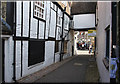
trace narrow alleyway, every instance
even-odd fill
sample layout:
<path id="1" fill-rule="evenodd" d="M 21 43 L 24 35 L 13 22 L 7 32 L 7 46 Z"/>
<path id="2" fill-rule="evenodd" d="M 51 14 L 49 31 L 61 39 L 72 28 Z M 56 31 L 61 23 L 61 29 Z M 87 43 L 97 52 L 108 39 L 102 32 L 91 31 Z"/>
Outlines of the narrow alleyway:
<path id="1" fill-rule="evenodd" d="M 67 61 L 65 61 L 67 62 L 61 61 L 64 62 L 64 63 L 60 65 L 58 62 L 58 65 L 56 66 L 61 65 L 57 68 L 53 70 L 47 74 L 42 76 L 41 78 L 39 74 L 38 76 L 39 73 L 43 73 L 41 72 L 40 72 L 37 74 L 34 74 L 37 76 L 32 77 L 32 75 L 25 79 L 23 79 L 19 82 L 30 82 L 31 80 L 35 80 L 31 82 L 40 83 L 75 83 L 80 82 L 78 83 L 83 82 L 99 82 L 99 76 L 97 67 L 96 62 L 94 58 L 89 56 L 90 55 L 81 55 L 72 57 Z M 45 72 L 49 71 L 48 70 L 47 67 L 44 71 Z M 55 65 L 53 65 L 50 67 L 48 68 L 53 68 L 51 67 Z"/>
<path id="2" fill-rule="evenodd" d="M 71 60 L 67 62 L 63 65 L 58 68 L 50 73 L 49 73 L 43 77 L 39 79 L 36 81 L 34 82 L 47 83 L 61 83 L 61 82 L 63 83 L 68 82 L 72 83 L 79 82 L 98 82 L 98 73 L 97 68 L 95 64 L 95 60 L 92 58 L 89 57 L 91 56 L 77 56 Z"/>

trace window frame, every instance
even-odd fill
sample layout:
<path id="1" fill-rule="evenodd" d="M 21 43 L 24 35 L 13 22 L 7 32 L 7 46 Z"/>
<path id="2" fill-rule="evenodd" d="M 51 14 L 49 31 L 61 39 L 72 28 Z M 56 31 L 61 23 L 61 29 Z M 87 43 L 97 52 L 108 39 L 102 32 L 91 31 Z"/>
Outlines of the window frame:
<path id="1" fill-rule="evenodd" d="M 106 50 L 105 57 L 109 62 L 109 60 L 110 54 L 109 56 L 110 50 L 110 30 L 109 26 L 106 30 Z"/>
<path id="2" fill-rule="evenodd" d="M 58 53 L 59 51 L 59 45 L 60 41 L 56 40 L 55 43 L 55 53 Z"/>
<path id="3" fill-rule="evenodd" d="M 45 52 L 45 41 L 44 40 L 33 40 L 33 39 L 31 39 L 28 41 L 28 67 L 31 67 L 36 65 L 45 61 L 45 53 L 44 52 Z M 41 52 L 38 51 L 33 51 L 33 50 L 40 50 L 37 48 L 35 46 L 39 47 L 41 49 L 42 49 Z M 36 53 L 40 53 L 36 55 Z M 39 59 L 35 59 L 35 58 L 39 58 Z M 32 58 L 34 61 L 32 61 Z M 32 49 L 35 48 L 35 49 Z M 35 52 L 37 52 L 35 53 Z M 37 43 L 37 44 L 36 44 Z M 42 44 L 42 45 L 41 44 Z M 37 45 L 38 45 L 38 46 Z M 43 52 L 42 51 L 43 51 Z M 42 53 L 42 54 L 41 54 Z M 35 55 L 36 55 L 36 56 Z"/>
<path id="4" fill-rule="evenodd" d="M 46 4 L 45 6 L 45 1 L 34 1 L 33 4 L 33 18 L 35 18 L 45 22 L 45 8 Z M 39 17 L 36 15 L 35 15 L 35 11 L 37 11 L 36 14 L 38 11 L 37 12 L 38 9 L 35 10 L 35 6 L 39 7 L 41 9 L 44 11 L 43 13 L 39 11 L 43 16 L 44 17 Z M 44 2 L 44 8 L 38 5 L 39 4 L 36 5 L 37 2 L 38 4 L 38 2 L 43 4 Z"/>

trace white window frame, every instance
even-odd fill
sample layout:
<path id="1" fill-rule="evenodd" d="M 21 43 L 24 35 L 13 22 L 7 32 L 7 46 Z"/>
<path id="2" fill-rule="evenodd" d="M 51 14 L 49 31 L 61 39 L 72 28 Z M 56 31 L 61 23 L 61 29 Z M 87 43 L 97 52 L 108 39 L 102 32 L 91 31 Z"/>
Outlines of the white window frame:
<path id="1" fill-rule="evenodd" d="M 36 1 L 35 3 L 34 1 L 34 5 L 33 14 L 34 12 L 33 16 L 39 19 L 41 19 L 45 20 L 45 1 Z"/>

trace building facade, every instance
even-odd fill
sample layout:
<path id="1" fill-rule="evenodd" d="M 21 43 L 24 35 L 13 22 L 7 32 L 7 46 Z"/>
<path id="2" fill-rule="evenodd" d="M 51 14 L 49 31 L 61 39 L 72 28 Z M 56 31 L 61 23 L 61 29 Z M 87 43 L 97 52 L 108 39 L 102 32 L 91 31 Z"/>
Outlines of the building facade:
<path id="1" fill-rule="evenodd" d="M 119 78 L 119 50 L 118 33 L 116 32 L 120 32 L 116 29 L 119 29 L 119 26 L 116 25 L 119 25 L 119 17 L 118 19 L 119 15 L 119 10 L 118 12 L 119 7 L 119 3 L 117 2 L 112 2 L 108 1 L 108 2 L 99 1 L 97 2 L 96 13 L 96 28 L 97 32 L 96 39 L 97 43 L 96 41 L 96 58 L 99 72 L 100 76 L 100 81 L 103 82 L 108 82 L 106 83 L 113 82 L 118 82 L 119 80 Z"/>
<path id="2" fill-rule="evenodd" d="M 12 30 L 12 34 L 8 37 L 5 35 L 4 37 L 2 34 L 3 43 L 5 44 L 1 47 L 3 47 L 4 65 L 3 81 L 8 82 L 12 82 L 20 79 L 24 77 L 42 69 L 50 65 L 68 57 L 72 56 L 72 36 L 69 36 L 72 34 L 70 30 L 69 23 L 71 18 L 70 15 L 70 3 L 68 2 L 63 3 L 61 2 L 41 1 L 17 1 L 15 2 L 6 2 L 6 22 L 10 25 Z"/>

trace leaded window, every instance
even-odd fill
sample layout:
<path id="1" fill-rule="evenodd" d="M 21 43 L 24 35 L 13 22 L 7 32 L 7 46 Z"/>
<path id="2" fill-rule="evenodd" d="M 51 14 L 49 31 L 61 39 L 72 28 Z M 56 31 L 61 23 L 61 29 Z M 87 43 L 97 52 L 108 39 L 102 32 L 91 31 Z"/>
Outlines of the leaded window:
<path id="1" fill-rule="evenodd" d="M 38 1 L 34 2 L 34 16 L 41 19 L 44 19 L 45 7 L 45 2 L 43 1 Z"/>

